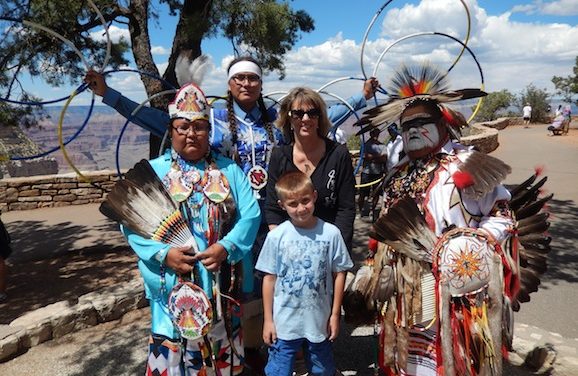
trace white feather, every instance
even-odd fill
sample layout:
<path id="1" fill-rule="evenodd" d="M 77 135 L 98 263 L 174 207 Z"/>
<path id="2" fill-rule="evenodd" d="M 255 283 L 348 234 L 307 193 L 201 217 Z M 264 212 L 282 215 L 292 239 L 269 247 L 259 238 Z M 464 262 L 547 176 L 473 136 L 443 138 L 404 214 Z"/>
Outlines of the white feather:
<path id="1" fill-rule="evenodd" d="M 208 66 L 208 57 L 205 55 L 200 55 L 191 62 L 186 53 L 181 53 L 177 59 L 175 67 L 175 74 L 180 87 L 191 82 L 199 85 L 201 84 Z"/>

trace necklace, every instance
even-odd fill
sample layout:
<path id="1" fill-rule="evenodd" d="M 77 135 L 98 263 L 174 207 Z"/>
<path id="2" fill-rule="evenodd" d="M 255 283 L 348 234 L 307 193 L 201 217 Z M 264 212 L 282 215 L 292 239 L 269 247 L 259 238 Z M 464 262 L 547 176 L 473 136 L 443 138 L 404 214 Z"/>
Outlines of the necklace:
<path id="1" fill-rule="evenodd" d="M 164 185 L 168 188 L 169 194 L 178 204 L 189 199 L 189 203 L 193 206 L 198 206 L 202 205 L 202 198 L 194 202 L 193 192 L 202 192 L 205 198 L 214 203 L 218 204 L 226 200 L 230 193 L 230 186 L 228 181 L 224 175 L 216 166 L 215 162 L 209 163 L 205 158 L 203 165 L 204 172 L 201 176 L 201 170 L 195 164 L 186 161 L 177 154 L 173 159 L 170 169 L 168 173 L 163 180 Z"/>
<path id="2" fill-rule="evenodd" d="M 323 143 L 322 147 L 316 147 L 309 149 L 312 151 L 309 153 L 305 152 L 302 148 L 298 147 L 297 144 L 293 146 L 293 161 L 297 168 L 306 174 L 311 175 L 316 167 L 319 163 L 323 157 L 325 153 L 325 144 Z"/>
<path id="3" fill-rule="evenodd" d="M 251 163 L 252 167 L 248 170 L 247 175 L 250 184 L 253 190 L 256 199 L 261 198 L 259 191 L 265 187 L 268 179 L 268 174 L 265 168 L 258 164 L 256 158 L 256 153 L 255 140 L 253 128 L 254 123 L 250 124 L 240 119 L 238 119 L 248 126 L 249 130 L 251 149 Z M 265 166 L 268 166 L 271 153 L 271 151 L 268 147 L 268 141 L 264 146 L 264 153 L 263 157 Z"/>

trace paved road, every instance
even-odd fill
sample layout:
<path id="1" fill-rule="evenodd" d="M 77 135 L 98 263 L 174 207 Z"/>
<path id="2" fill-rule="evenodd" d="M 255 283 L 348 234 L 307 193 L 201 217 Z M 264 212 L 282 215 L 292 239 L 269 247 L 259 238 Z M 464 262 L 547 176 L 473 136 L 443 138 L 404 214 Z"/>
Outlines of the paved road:
<path id="1" fill-rule="evenodd" d="M 532 302 L 524 304 L 516 317 L 516 337 L 514 345 L 522 354 L 537 345 L 553 343 L 559 352 L 554 374 L 567 376 L 578 374 L 578 330 L 576 316 L 578 305 L 578 278 L 575 272 L 578 268 L 578 257 L 576 253 L 578 238 L 574 230 L 578 225 L 578 162 L 578 130 L 572 130 L 569 137 L 547 137 L 544 125 L 530 128 L 512 127 L 500 132 L 501 147 L 493 154 L 509 163 L 515 170 L 506 183 L 517 183 L 526 178 L 537 165 L 544 165 L 549 179 L 546 189 L 557 194 L 550 208 L 553 213 L 551 232 L 554 238 L 550 269 L 543 279 L 542 289 L 532 296 Z M 14 360 L 0 364 L 0 375 L 37 375 L 51 373 L 66 376 L 118 374 L 123 375 L 142 374 L 146 350 L 146 341 L 148 322 L 148 309 L 129 313 L 120 321 L 103 324 L 35 347 Z M 335 347 L 338 366 L 347 375 L 371 375 L 375 351 L 375 344 L 370 327 L 353 328 L 346 325 Z M 82 208 L 72 208 L 3 214 L 3 220 L 10 223 L 31 215 L 46 215 L 48 219 L 36 218 L 41 222 L 62 223 L 64 229 L 72 227 L 79 221 L 85 224 L 94 221 L 99 230 L 92 234 L 93 241 L 114 243 L 119 240 L 116 233 L 102 224 L 95 205 Z M 355 232 L 356 259 L 360 260 L 363 256 L 367 224 L 357 220 Z M 503 374 L 510 375 L 529 375 L 529 371 L 520 367 L 508 366 Z M 67 246 L 89 246 L 74 238 Z M 40 225 L 36 235 L 42 237 Z M 39 252 L 36 248 L 30 248 L 30 252 Z M 34 243 L 34 239 L 28 239 L 30 246 Z"/>
<path id="2" fill-rule="evenodd" d="M 549 177 L 544 189 L 555 194 L 550 206 L 552 224 L 550 230 L 553 239 L 552 244 L 553 250 L 549 260 L 549 269 L 542 280 L 542 285 L 539 291 L 531 296 L 532 301 L 524 304 L 516 317 L 517 322 L 533 325 L 551 332 L 560 333 L 567 338 L 578 339 L 578 321 L 576 314 L 578 310 L 578 295 L 576 291 L 578 284 L 578 234 L 576 230 L 578 226 L 578 129 L 570 129 L 570 136 L 560 136 L 550 137 L 546 135 L 545 126 L 534 126 L 530 128 L 510 127 L 499 133 L 500 147 L 492 154 L 510 164 L 513 171 L 506 183 L 520 183 L 533 172 L 535 167 L 544 166 L 544 174 Z"/>

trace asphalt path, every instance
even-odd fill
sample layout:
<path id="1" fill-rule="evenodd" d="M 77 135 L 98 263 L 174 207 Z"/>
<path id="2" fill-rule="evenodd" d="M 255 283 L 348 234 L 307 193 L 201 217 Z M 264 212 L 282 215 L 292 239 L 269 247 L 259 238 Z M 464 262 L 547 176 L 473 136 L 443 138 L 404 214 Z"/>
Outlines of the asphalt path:
<path id="1" fill-rule="evenodd" d="M 533 173 L 535 167 L 542 166 L 549 180 L 544 189 L 555 194 L 550 206 L 552 224 L 551 228 L 553 252 L 550 256 L 549 270 L 542 278 L 543 282 L 539 292 L 533 294 L 531 302 L 523 304 L 520 312 L 516 314 L 516 322 L 530 328 L 530 332 L 525 334 L 525 339 L 535 339 L 538 344 L 545 333 L 553 334 L 575 350 L 578 333 L 576 314 L 578 306 L 578 274 L 577 235 L 575 229 L 578 223 L 578 130 L 571 129 L 570 136 L 548 137 L 544 126 L 533 126 L 529 128 L 511 127 L 499 132 L 500 147 L 492 154 L 510 164 L 514 170 L 505 183 L 510 184 L 519 183 Z M 146 356 L 146 344 L 149 321 L 147 308 L 127 314 L 119 321 L 102 324 L 34 347 L 21 356 L 0 365 L 0 375 L 28 375 L 55 374 L 65 376 L 96 375 L 143 375 Z M 335 345 L 335 353 L 338 366 L 345 375 L 372 375 L 375 356 L 375 342 L 372 327 L 352 327 L 344 325 L 340 336 Z M 363 259 L 368 224 L 357 219 L 355 230 L 355 260 Z M 505 375 L 527 375 L 532 373 L 519 367 L 505 367 Z M 578 368 L 571 368 L 572 372 L 555 370 L 557 375 L 575 375 Z M 87 216 L 76 216 L 83 221 L 89 220 Z"/>

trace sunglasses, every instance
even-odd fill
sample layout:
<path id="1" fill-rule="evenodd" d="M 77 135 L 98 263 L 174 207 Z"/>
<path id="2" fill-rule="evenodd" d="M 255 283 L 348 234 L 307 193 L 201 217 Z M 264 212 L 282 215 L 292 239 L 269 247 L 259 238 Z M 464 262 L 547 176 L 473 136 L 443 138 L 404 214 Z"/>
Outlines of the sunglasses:
<path id="1" fill-rule="evenodd" d="M 401 125 L 402 130 L 408 130 L 412 128 L 419 127 L 423 126 L 427 124 L 437 123 L 439 120 L 439 118 L 433 118 L 429 117 L 431 118 L 418 118 L 410 120 L 411 121 L 403 122 Z"/>
<path id="2" fill-rule="evenodd" d="M 303 119 L 304 115 L 307 114 L 310 119 L 318 119 L 321 114 L 321 110 L 315 108 L 306 111 L 297 109 L 298 110 L 291 110 L 289 111 L 289 115 L 294 119 Z"/>

